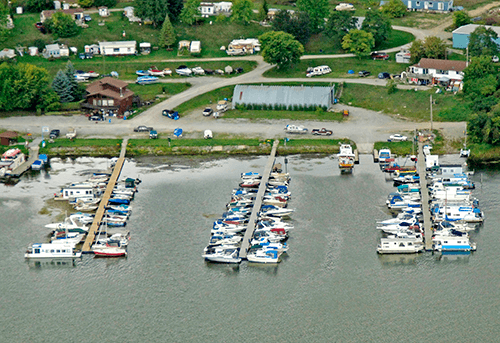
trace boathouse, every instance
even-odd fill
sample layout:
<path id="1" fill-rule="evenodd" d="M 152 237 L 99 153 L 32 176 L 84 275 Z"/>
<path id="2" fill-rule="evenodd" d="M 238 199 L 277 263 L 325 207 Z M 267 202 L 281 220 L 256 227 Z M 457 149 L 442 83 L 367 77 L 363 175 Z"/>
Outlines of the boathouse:
<path id="1" fill-rule="evenodd" d="M 329 87 L 321 86 L 294 86 L 236 85 L 233 92 L 232 105 L 233 110 L 238 105 L 263 105 L 275 107 L 284 107 L 288 109 L 296 109 L 302 107 L 308 107 L 315 106 L 329 109 L 334 103 L 334 86 Z"/>

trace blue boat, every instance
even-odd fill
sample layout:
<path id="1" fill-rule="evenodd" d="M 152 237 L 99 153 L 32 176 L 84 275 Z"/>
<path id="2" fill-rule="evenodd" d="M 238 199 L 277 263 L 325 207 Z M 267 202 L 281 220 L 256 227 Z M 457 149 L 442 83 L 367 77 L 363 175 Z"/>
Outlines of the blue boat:
<path id="1" fill-rule="evenodd" d="M 139 84 L 143 85 L 146 84 L 153 84 L 158 82 L 158 77 L 152 76 L 141 76 L 137 78 L 136 83 Z"/>
<path id="2" fill-rule="evenodd" d="M 139 76 L 150 76 L 150 74 L 148 70 L 137 70 L 136 73 Z"/>
<path id="3" fill-rule="evenodd" d="M 45 165 L 48 161 L 48 158 L 46 154 L 40 154 L 38 157 L 38 159 L 42 161 Z"/>
<path id="4" fill-rule="evenodd" d="M 111 204 L 126 204 L 126 205 L 130 204 L 130 200 L 126 199 L 120 199 L 110 198 L 108 202 Z"/>
<path id="5" fill-rule="evenodd" d="M 42 169 L 43 165 L 43 162 L 39 159 L 36 160 L 32 163 L 31 168 L 33 170 L 38 170 Z"/>

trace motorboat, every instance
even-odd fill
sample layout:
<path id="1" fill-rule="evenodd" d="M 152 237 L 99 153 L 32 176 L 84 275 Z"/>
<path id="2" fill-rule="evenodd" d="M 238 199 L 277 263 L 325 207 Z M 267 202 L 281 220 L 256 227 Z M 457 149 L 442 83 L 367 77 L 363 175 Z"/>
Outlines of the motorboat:
<path id="1" fill-rule="evenodd" d="M 262 205 L 260 214 L 268 216 L 275 216 L 279 217 L 288 216 L 294 212 L 294 210 L 293 209 L 283 208 L 271 205 Z"/>
<path id="2" fill-rule="evenodd" d="M 186 67 L 182 67 L 184 68 L 179 68 L 175 70 L 178 75 L 185 76 L 191 76 L 193 72 L 192 71 L 192 70 Z"/>
<path id="3" fill-rule="evenodd" d="M 402 212 L 397 215 L 397 217 L 378 222 L 376 223 L 383 226 L 386 225 L 391 225 L 405 223 L 409 223 L 410 225 L 414 225 L 419 223 L 419 221 L 416 215 Z"/>
<path id="4" fill-rule="evenodd" d="M 163 71 L 164 75 L 170 75 L 168 76 L 172 75 L 172 72 L 170 68 L 164 68 Z"/>
<path id="5" fill-rule="evenodd" d="M 395 196 L 388 200 L 387 200 L 386 204 L 389 209 L 394 210 L 400 210 L 408 208 L 408 207 L 413 208 L 417 208 L 421 207 L 421 201 L 419 200 L 415 200 L 411 198 L 406 198 L 399 196 Z"/>
<path id="6" fill-rule="evenodd" d="M 142 84 L 140 85 L 149 84 L 153 84 L 158 82 L 158 77 L 154 76 L 139 76 L 136 81 L 137 84 Z"/>
<path id="7" fill-rule="evenodd" d="M 342 174 L 343 173 L 351 173 L 355 163 L 355 154 L 353 153 L 351 145 L 347 144 L 341 144 L 339 154 L 337 154 L 339 168 Z"/>
<path id="8" fill-rule="evenodd" d="M 277 249 L 263 248 L 254 251 L 247 254 L 247 259 L 249 262 L 264 263 L 279 263 L 280 261 L 280 254 Z"/>
<path id="9" fill-rule="evenodd" d="M 382 164 L 386 164 L 390 162 L 389 160 L 391 159 L 391 150 L 388 148 L 383 148 L 379 150 L 378 159 L 379 163 Z"/>
<path id="10" fill-rule="evenodd" d="M 205 75 L 205 73 L 204 69 L 198 66 L 196 67 L 195 67 L 191 69 L 193 74 L 196 75 Z"/>
<path id="11" fill-rule="evenodd" d="M 236 245 L 241 243 L 242 237 L 242 236 L 232 234 L 224 233 L 225 234 L 218 233 L 220 234 L 215 234 L 211 236 L 209 243 L 209 245 Z"/>
<path id="12" fill-rule="evenodd" d="M 421 252 L 424 250 L 424 245 L 420 242 L 414 242 L 413 240 L 404 238 L 381 238 L 380 243 L 377 247 L 377 253 L 382 254 L 409 254 Z"/>
<path id="13" fill-rule="evenodd" d="M 40 170 L 42 169 L 44 164 L 43 164 L 42 160 L 36 159 L 38 160 L 36 160 L 32 163 L 31 168 L 33 170 Z"/>
<path id="14" fill-rule="evenodd" d="M 45 225 L 46 228 L 59 231 L 67 230 L 69 232 L 85 233 L 88 231 L 88 227 L 84 224 L 83 224 L 76 220 L 76 218 L 70 216 L 70 217 L 65 218 L 64 222 L 53 223 Z"/>
<path id="15" fill-rule="evenodd" d="M 401 176 L 395 177 L 393 179 L 395 187 L 396 186 L 404 184 L 410 184 L 419 183 L 420 181 L 420 177 L 417 175 L 405 175 Z"/>
<path id="16" fill-rule="evenodd" d="M 136 74 L 139 76 L 150 76 L 149 70 L 138 70 L 137 69 Z"/>
<path id="17" fill-rule="evenodd" d="M 398 223 L 394 224 L 377 226 L 377 229 L 385 232 L 388 233 L 392 234 L 409 230 L 420 230 L 420 228 L 418 224 L 413 224 L 406 222 L 401 222 L 403 223 Z"/>
<path id="18" fill-rule="evenodd" d="M 444 220 L 454 222 L 454 221 L 471 222 L 480 222 L 484 221 L 484 215 L 482 211 L 477 207 L 466 205 L 465 206 L 455 205 L 452 206 L 435 204 L 436 205 L 432 206 L 431 212 L 434 221 L 442 221 Z"/>
<path id="19" fill-rule="evenodd" d="M 261 238 L 251 240 L 251 244 L 250 251 L 253 249 L 260 249 L 264 248 L 271 249 L 277 249 L 280 254 L 288 251 L 288 245 L 285 243 L 271 242 L 265 237 L 259 237 Z"/>
<path id="20" fill-rule="evenodd" d="M 160 70 L 155 67 L 152 67 L 148 70 L 149 74 L 149 75 L 154 76 L 164 76 L 165 74 L 164 70 Z"/>
<path id="21" fill-rule="evenodd" d="M 261 177 L 260 173 L 256 172 L 244 172 L 246 173 L 241 173 L 240 176 L 242 179 L 246 177 L 254 177 L 261 178 Z"/>
<path id="22" fill-rule="evenodd" d="M 80 233 L 63 231 L 56 231 L 52 237 L 51 238 L 51 243 L 54 244 L 66 244 L 70 245 L 74 248 L 82 241 L 85 235 L 84 233 Z"/>
<path id="23" fill-rule="evenodd" d="M 32 258 L 76 258 L 81 257 L 82 252 L 76 252 L 71 244 L 44 243 L 34 243 L 29 247 L 25 254 L 25 258 L 29 259 Z"/>
<path id="24" fill-rule="evenodd" d="M 250 179 L 251 180 L 246 180 L 242 181 L 239 185 L 240 187 L 249 188 L 254 188 L 259 187 L 260 183 L 260 180 Z"/>
<path id="25" fill-rule="evenodd" d="M 201 255 L 206 260 L 211 262 L 224 263 L 240 263 L 242 259 L 239 256 L 239 248 L 229 247 L 213 247 L 215 248 L 210 248 Z"/>

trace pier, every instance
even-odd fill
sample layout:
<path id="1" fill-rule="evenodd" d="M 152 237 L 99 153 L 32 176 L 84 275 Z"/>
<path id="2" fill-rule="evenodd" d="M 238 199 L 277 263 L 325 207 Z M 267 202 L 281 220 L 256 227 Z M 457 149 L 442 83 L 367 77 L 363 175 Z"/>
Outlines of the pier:
<path id="1" fill-rule="evenodd" d="M 10 173 L 9 177 L 16 178 L 18 178 L 24 173 L 31 168 L 31 166 L 36 159 L 37 161 L 39 154 L 39 145 L 41 141 L 40 139 L 36 139 L 30 144 L 29 151 L 29 155 L 25 162 L 20 165 L 16 168 Z"/>
<path id="2" fill-rule="evenodd" d="M 424 230 L 425 246 L 425 251 L 431 251 L 433 243 L 432 240 L 432 236 L 433 232 L 431 222 L 429 207 L 429 195 L 427 186 L 426 171 L 425 157 L 423 151 L 423 143 L 419 141 L 418 146 L 418 155 L 417 170 L 420 177 L 420 186 L 423 218 L 424 220 L 423 226 Z"/>
<path id="3" fill-rule="evenodd" d="M 264 196 L 271 171 L 274 165 L 277 148 L 279 144 L 279 140 L 275 140 L 273 144 L 271 152 L 264 170 L 255 201 L 247 227 L 244 237 L 242 241 L 239 257 L 243 258 L 247 258 L 247 253 L 250 247 L 250 243 L 254 233 L 256 226 L 257 217 L 262 205 L 262 200 Z"/>
<path id="4" fill-rule="evenodd" d="M 117 181 L 120 175 L 125 159 L 125 154 L 128 141 L 129 139 L 125 138 L 122 143 L 120 155 L 113 169 L 113 172 L 109 180 L 105 191 L 95 215 L 93 222 L 88 232 L 84 243 L 82 247 L 82 253 L 90 253 L 92 245 L 98 232 L 100 226 L 109 200 L 111 196 Z"/>

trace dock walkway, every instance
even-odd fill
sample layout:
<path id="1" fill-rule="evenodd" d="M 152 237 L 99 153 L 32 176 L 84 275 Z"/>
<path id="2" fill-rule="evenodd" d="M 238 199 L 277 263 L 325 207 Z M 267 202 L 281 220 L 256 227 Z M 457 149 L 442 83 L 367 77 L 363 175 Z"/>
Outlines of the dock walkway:
<path id="1" fill-rule="evenodd" d="M 259 188 L 253 208 L 251 214 L 244 237 L 242 241 L 240 252 L 240 258 L 247 258 L 247 253 L 250 247 L 250 243 L 254 233 L 256 226 L 257 217 L 262 205 L 262 200 L 264 196 L 271 171 L 274 165 L 277 148 L 279 144 L 279 140 L 275 140 L 269 157 L 263 173 Z"/>
<path id="2" fill-rule="evenodd" d="M 25 172 L 30 169 L 33 162 L 37 160 L 39 155 L 39 145 L 41 141 L 42 140 L 38 138 L 33 141 L 29 146 L 29 156 L 27 160 L 19 166 L 12 171 L 9 176 L 12 177 L 18 178 Z"/>
<path id="3" fill-rule="evenodd" d="M 423 143 L 419 141 L 418 146 L 418 158 L 417 167 L 418 173 L 420 177 L 420 185 L 422 206 L 422 210 L 424 222 L 423 224 L 424 228 L 425 250 L 429 251 L 432 250 L 432 234 L 433 234 L 430 215 L 429 204 L 429 196 L 427 184 L 426 173 L 425 157 L 423 151 Z"/>
<path id="4" fill-rule="evenodd" d="M 120 155 L 113 169 L 113 172 L 109 180 L 105 191 L 95 215 L 94 220 L 87 234 L 87 236 L 83 245 L 82 250 L 83 253 L 87 253 L 91 252 L 91 248 L 94 241 L 95 237 L 98 232 L 109 200 L 112 194 L 114 188 L 119 177 L 125 160 L 125 156 L 128 140 L 129 139 L 125 138 L 122 143 Z"/>

